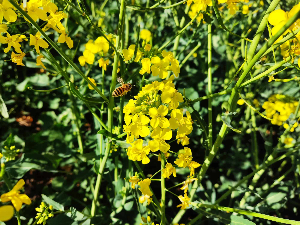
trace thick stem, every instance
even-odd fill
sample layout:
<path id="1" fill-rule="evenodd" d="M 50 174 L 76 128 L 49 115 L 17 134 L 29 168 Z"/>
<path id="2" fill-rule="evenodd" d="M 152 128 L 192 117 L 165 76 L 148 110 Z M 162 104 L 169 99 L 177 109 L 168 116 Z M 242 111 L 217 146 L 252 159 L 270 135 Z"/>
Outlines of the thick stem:
<path id="1" fill-rule="evenodd" d="M 256 132 L 256 119 L 254 110 L 251 109 L 251 118 L 252 126 L 251 130 L 252 134 L 252 141 L 253 147 L 252 152 L 253 150 L 253 156 L 255 169 L 259 168 L 258 151 L 257 135 Z"/>
<path id="2" fill-rule="evenodd" d="M 165 212 L 165 197 L 166 193 L 165 186 L 165 178 L 163 176 L 163 169 L 165 169 L 165 160 L 166 162 L 164 155 L 165 154 L 161 154 L 161 225 L 165 225 L 166 224 L 165 221 L 166 221 L 165 218 L 166 217 Z"/>
<path id="3" fill-rule="evenodd" d="M 238 91 L 241 85 L 248 74 L 252 68 L 255 64 L 260 58 L 273 44 L 298 18 L 300 13 L 299 10 L 294 16 L 290 18 L 282 28 L 266 43 L 264 45 L 259 51 L 247 65 L 232 91 L 230 98 L 228 102 L 229 108 L 228 106 L 228 111 L 233 112 L 235 111 L 238 98 Z M 208 156 L 205 160 L 202 166 L 198 175 L 198 180 L 194 184 L 192 189 L 190 193 L 191 199 L 192 199 L 198 186 L 201 182 L 205 175 L 207 170 L 212 162 L 217 153 L 222 142 L 227 132 L 228 127 L 224 122 L 219 133 L 215 142 Z M 185 212 L 185 210 L 180 210 L 179 212 L 180 216 L 177 214 L 172 222 L 174 223 L 178 223 L 182 216 Z M 249 48 L 256 48 L 256 45 Z M 267 20 L 267 16 L 262 19 Z M 274 2 L 279 0 L 273 0 Z M 270 6 L 268 10 L 269 12 Z"/>
<path id="4" fill-rule="evenodd" d="M 208 24 L 208 95 L 211 95 L 212 93 L 212 25 L 210 24 Z M 212 147 L 212 140 L 213 142 L 212 133 L 212 100 L 214 99 L 210 98 L 208 100 L 208 148 L 211 149 Z"/>
<path id="5" fill-rule="evenodd" d="M 116 47 L 117 51 L 115 53 L 114 57 L 114 61 L 112 75 L 112 79 L 110 89 L 110 94 L 108 108 L 108 130 L 111 134 L 112 133 L 113 125 L 113 113 L 114 101 L 114 97 L 112 97 L 112 93 L 114 90 L 116 85 L 119 56 L 118 50 L 120 49 L 120 40 L 122 40 L 122 26 L 123 18 L 125 11 L 125 0 L 121 0 L 121 4 L 119 16 L 118 30 L 118 34 L 116 37 Z M 103 176 L 104 169 L 110 152 L 111 146 L 111 141 L 107 139 L 105 154 L 100 165 L 99 172 L 97 179 L 92 207 L 91 214 L 93 216 L 95 216 L 96 206 L 96 204 L 98 197 L 99 190 L 101 186 L 101 183 Z"/>

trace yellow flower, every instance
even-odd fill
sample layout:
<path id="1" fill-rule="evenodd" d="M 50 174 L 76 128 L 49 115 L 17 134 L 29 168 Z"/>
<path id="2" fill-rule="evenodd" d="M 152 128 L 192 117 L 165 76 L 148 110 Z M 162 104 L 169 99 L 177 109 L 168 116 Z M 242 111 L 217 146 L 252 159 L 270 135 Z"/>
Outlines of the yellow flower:
<path id="1" fill-rule="evenodd" d="M 36 62 L 36 65 L 41 66 L 45 69 L 46 69 L 45 65 L 43 64 L 42 59 L 45 57 L 43 55 L 39 55 L 36 60 L 37 64 Z"/>
<path id="2" fill-rule="evenodd" d="M 0 153 L 0 159 L 4 156 L 2 155 L 4 154 Z"/>
<path id="3" fill-rule="evenodd" d="M 22 61 L 25 56 L 25 53 L 23 52 L 19 54 L 15 54 L 13 51 L 11 55 L 12 62 L 16 63 L 18 65 L 25 66 Z"/>
<path id="4" fill-rule="evenodd" d="M 152 47 L 150 44 L 146 44 L 144 48 L 145 51 L 150 51 Z"/>
<path id="5" fill-rule="evenodd" d="M 101 57 L 98 61 L 99 65 L 99 67 L 103 67 L 104 71 L 108 70 L 107 69 L 107 65 L 109 65 L 109 59 L 105 60 L 102 58 Z"/>
<path id="6" fill-rule="evenodd" d="M 146 200 L 148 205 L 150 204 L 152 200 L 150 196 L 148 195 L 143 195 L 139 197 L 139 201 L 142 205 Z"/>
<path id="7" fill-rule="evenodd" d="M 290 137 L 288 137 L 284 139 L 284 144 L 287 145 L 291 145 L 293 143 L 294 139 Z"/>
<path id="8" fill-rule="evenodd" d="M 179 151 L 180 153 L 178 155 L 178 159 L 176 159 L 174 163 L 180 167 L 185 167 L 189 166 L 190 162 L 191 164 L 192 158 L 192 153 L 190 148 L 186 147 L 184 147 L 184 149 Z"/>
<path id="9" fill-rule="evenodd" d="M 192 182 L 197 180 L 197 178 L 188 177 L 184 182 L 184 185 L 179 189 L 184 190 L 184 193 L 187 193 L 188 189 L 188 185 L 192 183 Z"/>
<path id="10" fill-rule="evenodd" d="M 138 72 L 142 75 L 146 73 L 149 73 L 150 75 L 150 70 L 151 62 L 149 58 L 144 58 L 141 60 L 142 66 L 142 67 L 140 71 Z"/>
<path id="11" fill-rule="evenodd" d="M 69 37 L 67 35 L 64 29 L 63 31 L 62 29 L 61 34 L 58 39 L 58 43 L 65 43 L 65 41 L 70 49 L 73 48 L 73 40 Z"/>
<path id="12" fill-rule="evenodd" d="M 97 85 L 94 79 L 92 78 L 87 78 L 96 86 Z M 88 83 L 88 87 L 90 90 L 94 90 L 94 88 L 89 84 Z"/>
<path id="13" fill-rule="evenodd" d="M 15 22 L 17 19 L 17 15 L 14 11 L 14 8 L 12 4 L 7 0 L 3 0 L 1 4 L 0 5 L 0 23 L 2 23 L 4 17 L 7 21 L 8 22 Z"/>
<path id="14" fill-rule="evenodd" d="M 242 99 L 239 99 L 237 102 L 238 105 L 242 105 L 246 102 Z"/>
<path id="15" fill-rule="evenodd" d="M 0 222 L 4 222 L 9 220 L 13 217 L 14 213 L 14 209 L 13 206 L 9 205 L 4 205 L 6 206 L 1 206 L 0 209 Z"/>
<path id="16" fill-rule="evenodd" d="M 130 147 L 128 147 L 127 152 L 128 158 L 133 161 L 142 161 L 143 164 L 147 164 L 151 161 L 150 160 L 147 156 L 150 152 L 150 148 L 147 146 L 143 146 L 143 140 L 141 139 L 139 139 L 132 143 Z"/>
<path id="17" fill-rule="evenodd" d="M 26 7 L 28 15 L 35 21 L 37 21 L 39 19 L 46 21 L 48 20 L 47 16 L 47 12 L 42 8 L 39 7 L 42 7 L 42 1 L 38 0 L 31 0 L 27 3 L 27 7 Z"/>
<path id="18" fill-rule="evenodd" d="M 195 172 L 194 174 L 195 167 L 196 168 L 200 167 L 200 164 L 194 161 L 193 161 L 189 164 L 188 168 L 189 166 L 190 171 L 190 175 L 191 177 L 194 176 Z"/>
<path id="19" fill-rule="evenodd" d="M 146 41 L 146 42 L 150 42 L 151 38 L 151 32 L 148 30 L 144 29 L 140 31 L 140 38 Z"/>
<path id="20" fill-rule="evenodd" d="M 12 35 L 12 37 L 9 33 L 5 33 L 8 35 L 5 37 L 4 38 L 1 34 L 0 37 L 0 43 L 4 44 L 8 44 L 7 48 L 4 49 L 5 54 L 6 53 L 10 51 L 11 47 L 14 47 L 14 50 L 18 53 L 22 53 L 22 50 L 19 48 L 21 47 L 20 42 L 22 42 L 24 38 L 26 41 L 26 36 L 24 35 L 18 35 L 20 34 Z"/>
<path id="21" fill-rule="evenodd" d="M 171 178 L 169 177 L 173 174 L 174 177 L 176 177 L 176 170 L 172 165 L 171 163 L 167 163 L 165 169 L 162 170 L 162 176 L 165 178 Z"/>
<path id="22" fill-rule="evenodd" d="M 133 183 L 132 184 L 131 186 L 133 190 L 134 188 L 135 190 L 135 185 L 138 184 L 138 183 L 140 180 L 138 176 L 132 176 L 131 178 L 130 176 L 129 182 Z"/>
<path id="23" fill-rule="evenodd" d="M 6 202 L 11 201 L 17 211 L 20 211 L 21 208 L 23 203 L 30 205 L 31 203 L 31 201 L 29 197 L 25 194 L 18 194 L 21 192 L 19 191 L 25 184 L 25 183 L 23 179 L 22 179 L 17 182 L 17 183 L 13 188 L 12 190 L 7 193 L 1 195 L 1 200 L 2 202 Z"/>
<path id="24" fill-rule="evenodd" d="M 158 76 L 162 79 L 163 79 L 167 78 L 168 74 L 169 61 L 166 59 L 165 58 L 162 60 L 157 56 L 151 58 L 151 62 L 153 65 L 151 67 L 152 75 L 154 76 Z"/>
<path id="25" fill-rule="evenodd" d="M 40 49 L 39 49 L 40 47 L 44 48 L 48 48 L 49 46 L 47 42 L 40 38 L 41 34 L 39 33 L 37 33 L 34 37 L 31 33 L 30 36 L 30 45 L 34 45 L 36 50 L 39 55 L 40 53 Z"/>
<path id="26" fill-rule="evenodd" d="M 243 15 L 244 14 L 248 14 L 249 12 L 249 6 L 247 5 L 243 5 L 242 10 Z"/>
<path id="27" fill-rule="evenodd" d="M 181 204 L 177 205 L 177 207 L 181 207 L 181 209 L 187 209 L 185 208 L 189 207 L 190 203 L 190 199 L 187 195 L 187 192 L 186 194 L 185 192 L 184 197 L 182 195 L 178 196 L 178 197 L 181 202 Z"/>
<path id="28" fill-rule="evenodd" d="M 141 181 L 138 183 L 140 187 L 139 189 L 142 193 L 143 195 L 147 195 L 151 197 L 153 194 L 150 189 L 151 180 L 148 178 L 146 179 L 145 179 Z"/>
<path id="29" fill-rule="evenodd" d="M 134 55 L 135 49 L 136 46 L 134 45 L 130 45 L 128 49 L 123 49 L 122 52 L 125 62 L 127 62 L 131 60 Z M 142 56 L 142 52 L 138 49 L 137 48 L 136 57 L 134 61 L 137 62 L 139 61 Z"/>
<path id="30" fill-rule="evenodd" d="M 159 126 L 162 128 L 166 128 L 170 126 L 170 124 L 167 118 L 164 117 L 168 114 L 168 108 L 164 105 L 160 105 L 158 108 L 158 109 L 154 107 L 149 109 L 149 114 L 152 119 L 150 121 L 150 126 L 151 124 L 152 128 L 155 128 Z"/>

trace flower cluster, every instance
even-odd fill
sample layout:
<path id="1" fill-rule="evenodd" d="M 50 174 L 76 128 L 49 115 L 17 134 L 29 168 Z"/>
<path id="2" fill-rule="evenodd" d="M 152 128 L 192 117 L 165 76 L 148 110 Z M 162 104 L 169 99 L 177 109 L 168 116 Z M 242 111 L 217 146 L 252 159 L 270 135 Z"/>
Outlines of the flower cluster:
<path id="1" fill-rule="evenodd" d="M 124 118 L 125 123 L 124 130 L 127 134 L 126 142 L 131 145 L 127 150 L 127 154 L 130 160 L 137 161 L 142 161 L 143 164 L 147 164 L 150 162 L 149 153 L 160 151 L 159 157 L 163 154 L 168 161 L 170 147 L 167 141 L 172 139 L 174 130 L 176 134 L 177 143 L 184 146 L 190 144 L 188 136 L 193 130 L 192 121 L 190 113 L 186 111 L 184 116 L 184 110 L 179 108 L 179 103 L 183 101 L 183 96 L 177 91 L 173 82 L 174 76 L 172 76 L 168 79 L 160 82 L 156 81 L 143 87 L 142 89 L 134 99 L 129 100 L 123 111 L 125 115 Z M 184 183 L 184 196 L 179 196 L 180 201 L 183 203 L 178 206 L 184 209 L 189 206 L 189 199 L 187 195 L 188 185 L 195 180 L 194 175 L 194 170 L 200 166 L 200 164 L 192 160 L 192 153 L 190 148 L 184 147 L 184 149 L 180 150 L 174 163 L 180 168 L 190 168 L 190 175 Z M 143 195 L 139 199 L 141 203 L 146 201 L 150 205 L 152 193 L 150 187 L 151 180 L 148 178 L 141 181 L 137 176 L 133 176 L 129 180 L 132 184 L 133 189 L 137 183 L 141 187 L 140 189 Z M 165 167 L 162 171 L 162 176 L 169 179 L 172 174 L 176 178 L 176 168 L 169 162 L 167 162 Z"/>
<path id="2" fill-rule="evenodd" d="M 130 160 L 137 161 L 142 161 L 143 165 L 151 162 L 147 155 L 151 152 L 156 152 L 159 150 L 165 154 L 170 149 L 170 145 L 165 142 L 171 139 L 173 135 L 172 131 L 177 131 L 176 140 L 183 145 L 189 145 L 189 138 L 186 136 L 192 132 L 192 120 L 189 112 L 187 111 L 185 117 L 183 114 L 183 109 L 178 109 L 179 103 L 183 101 L 183 96 L 175 88 L 173 81 L 174 77 L 173 76 L 167 80 L 160 82 L 156 81 L 143 87 L 135 99 L 131 99 L 125 107 L 123 111 L 125 115 L 124 119 L 125 121 L 124 130 L 127 134 L 127 142 L 131 144 L 127 151 Z M 143 139 L 139 139 L 148 137 L 150 135 L 151 140 L 149 140 L 147 145 L 143 145 Z"/>
<path id="3" fill-rule="evenodd" d="M 25 194 L 20 194 L 20 191 L 19 191 L 25 184 L 24 180 L 22 179 L 17 182 L 17 183 L 13 188 L 12 190 L 7 193 L 1 195 L 1 201 L 3 202 L 7 202 L 11 201 L 17 211 L 20 211 L 21 208 L 23 203 L 30 205 L 31 203 L 31 201 L 29 197 Z"/>
<path id="4" fill-rule="evenodd" d="M 300 3 L 296 5 L 288 12 L 283 11 L 285 10 L 279 9 L 278 9 L 270 13 L 268 20 L 271 25 L 273 25 L 273 27 L 271 31 L 272 36 L 276 34 L 286 23 L 288 19 L 295 15 L 300 9 Z M 300 45 L 299 43 L 300 33 L 296 33 L 294 39 L 290 39 L 280 46 L 281 50 L 281 54 L 283 57 L 287 57 L 291 55 L 293 56 L 296 55 L 300 55 Z M 293 25 L 289 27 L 284 34 L 279 37 L 275 43 L 279 41 L 283 38 L 283 36 L 291 32 L 295 32 L 296 30 L 300 28 L 300 19 L 298 19 Z"/>
<path id="5" fill-rule="evenodd" d="M 29 0 L 24 7 L 22 2 L 23 8 L 34 21 L 40 20 L 46 22 L 42 30 L 45 31 L 52 29 L 59 33 L 58 43 L 66 43 L 70 49 L 73 47 L 73 43 L 72 38 L 68 37 L 67 32 L 61 21 L 62 20 L 67 17 L 63 11 L 59 11 L 57 6 L 49 0 Z M 23 58 L 25 57 L 25 53 L 21 49 L 21 42 L 28 41 L 27 36 L 19 34 L 11 35 L 9 34 L 7 25 L 3 23 L 3 18 L 9 23 L 15 22 L 17 19 L 17 15 L 14 8 L 8 0 L 3 0 L 0 4 L 1 11 L 0 22 L 0 43 L 9 45 L 4 49 L 4 53 L 8 53 L 13 46 L 13 50 L 11 56 L 12 61 L 18 65 L 25 66 L 22 62 Z M 29 44 L 35 47 L 36 51 L 39 55 L 37 58 L 37 64 L 45 68 L 45 67 L 41 60 L 43 56 L 40 51 L 40 48 L 47 48 L 49 47 L 48 43 L 41 38 L 41 35 L 38 31 L 35 35 L 30 34 L 30 42 Z"/>
<path id="6" fill-rule="evenodd" d="M 208 6 L 212 6 L 212 0 L 188 0 L 187 3 L 187 5 L 191 5 L 190 10 L 188 13 L 189 17 L 192 18 L 196 17 L 197 16 L 196 20 L 200 23 L 203 18 L 203 14 L 199 12 L 201 11 L 205 12 Z M 232 15 L 236 14 L 239 9 L 239 4 L 237 3 L 247 3 L 250 1 L 248 0 L 218 0 L 219 5 L 220 4 L 222 4 L 226 3 L 228 10 L 229 8 L 229 13 Z M 249 10 L 250 5 L 243 5 L 242 9 L 242 13 L 245 14 L 247 14 Z"/>
<path id="7" fill-rule="evenodd" d="M 102 36 L 98 37 L 95 41 L 93 40 L 89 40 L 85 45 L 85 50 L 83 51 L 83 55 L 78 58 L 80 65 L 83 66 L 87 63 L 88 64 L 94 64 L 95 58 L 97 54 L 101 57 L 98 61 L 99 67 L 101 67 L 106 71 L 109 61 L 108 57 L 112 54 L 108 54 L 110 47 L 108 40 L 112 43 L 115 43 L 115 39 L 112 34 L 109 34 L 105 36 L 106 37 Z"/>
<path id="8" fill-rule="evenodd" d="M 4 156 L 6 161 L 8 162 L 9 161 L 15 160 L 15 158 L 18 154 L 20 151 L 20 150 L 15 148 L 15 146 L 9 146 L 11 147 L 5 146 L 4 147 L 3 156 Z"/>
<path id="9" fill-rule="evenodd" d="M 41 224 L 45 225 L 48 219 L 54 216 L 53 211 L 53 206 L 48 206 L 43 202 L 41 202 L 41 205 L 37 208 L 36 209 L 37 213 L 38 212 L 35 218 L 39 220 L 38 221 L 37 224 Z"/>
<path id="10" fill-rule="evenodd" d="M 286 122 L 292 113 L 294 113 L 298 104 L 298 102 L 296 101 L 291 97 L 284 95 L 276 94 L 278 95 L 273 95 L 268 98 L 268 101 L 264 102 L 263 106 L 262 106 L 265 110 L 266 115 L 268 118 L 272 118 L 271 123 L 279 126 L 283 125 L 285 129 L 289 128 L 289 126 Z M 292 133 L 294 130 L 298 125 L 297 121 L 290 130 Z"/>
<path id="11" fill-rule="evenodd" d="M 152 72 L 152 76 L 158 76 L 162 79 L 166 79 L 170 71 L 172 71 L 175 77 L 178 77 L 180 70 L 179 61 L 174 57 L 172 52 L 168 52 L 164 50 L 160 53 L 155 54 L 149 50 L 151 50 L 151 46 L 149 43 L 151 40 L 151 32 L 145 29 L 141 31 L 140 36 L 143 41 L 143 49 L 139 49 L 137 45 L 131 45 L 126 49 L 122 49 L 122 54 L 125 62 L 129 64 L 132 60 L 135 62 L 140 62 L 142 66 L 141 70 L 139 72 L 142 76 L 146 73 L 150 74 Z"/>

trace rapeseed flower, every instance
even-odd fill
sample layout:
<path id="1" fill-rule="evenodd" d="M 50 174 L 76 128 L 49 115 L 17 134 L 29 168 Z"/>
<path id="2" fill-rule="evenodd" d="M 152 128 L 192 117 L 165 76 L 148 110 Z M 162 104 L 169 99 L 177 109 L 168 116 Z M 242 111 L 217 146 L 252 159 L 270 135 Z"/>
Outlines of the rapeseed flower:
<path id="1" fill-rule="evenodd" d="M 187 195 L 187 193 L 185 193 L 183 197 L 182 195 L 178 196 L 178 197 L 181 202 L 181 204 L 177 205 L 177 207 L 181 207 L 181 209 L 187 209 L 185 208 L 189 207 L 190 203 L 190 199 Z"/>
<path id="2" fill-rule="evenodd" d="M 105 72 L 107 69 L 107 65 L 109 65 L 109 59 L 105 60 L 102 58 L 101 57 L 98 61 L 99 65 L 100 68 L 101 66 L 104 70 Z"/>
<path id="3" fill-rule="evenodd" d="M 148 178 L 147 178 L 143 180 L 138 183 L 140 187 L 139 189 L 142 193 L 143 195 L 147 195 L 151 197 L 153 194 L 150 189 L 151 180 Z"/>
<path id="4" fill-rule="evenodd" d="M 4 22 L 3 21 L 3 17 L 7 22 L 15 22 L 17 19 L 17 15 L 14 10 L 16 10 L 15 9 L 11 3 L 7 0 L 3 0 L 1 4 L 0 2 L 0 23 Z"/>
<path id="5" fill-rule="evenodd" d="M 18 65 L 25 66 L 22 61 L 25 56 L 25 53 L 23 52 L 19 54 L 17 54 L 13 52 L 12 52 L 11 56 L 12 62 L 16 63 Z"/>
<path id="6" fill-rule="evenodd" d="M 21 208 L 23 203 L 30 205 L 31 203 L 31 201 L 29 197 L 25 194 L 20 194 L 20 191 L 19 191 L 25 184 L 24 180 L 22 179 L 17 182 L 17 183 L 13 188 L 12 190 L 7 193 L 1 195 L 1 200 L 2 202 L 6 202 L 11 201 L 17 211 L 20 211 Z"/>
<path id="7" fill-rule="evenodd" d="M 184 168 L 189 166 L 192 161 L 192 153 L 190 148 L 186 147 L 184 147 L 184 149 L 179 151 L 180 153 L 178 155 L 178 159 L 176 159 L 174 163 L 180 167 L 183 167 Z"/>
<path id="8" fill-rule="evenodd" d="M 140 31 L 140 38 L 147 42 L 147 43 L 150 42 L 151 38 L 151 32 L 148 30 L 144 29 Z"/>
<path id="9" fill-rule="evenodd" d="M 284 124 L 288 119 L 292 113 L 294 113 L 298 104 L 298 102 L 291 97 L 285 95 L 281 95 L 277 94 L 278 95 L 273 95 L 268 98 L 268 102 L 267 100 L 262 106 L 262 108 L 266 110 L 265 111 L 267 117 L 272 119 L 271 122 L 272 124 L 280 126 Z M 298 124 L 294 127 L 292 127 L 290 131 L 293 132 L 296 126 L 297 128 Z"/>
<path id="10" fill-rule="evenodd" d="M 130 176 L 129 182 L 133 183 L 132 184 L 131 186 L 133 190 L 134 188 L 135 190 L 135 185 L 138 184 L 138 183 L 140 180 L 138 176 L 132 176 L 131 178 Z"/>
<path id="11" fill-rule="evenodd" d="M 165 178 L 171 178 L 169 177 L 173 174 L 174 177 L 176 177 L 176 171 L 175 167 L 173 167 L 171 163 L 167 163 L 165 167 L 162 171 L 162 176 Z"/>
<path id="12" fill-rule="evenodd" d="M 13 206 L 9 205 L 4 205 L 6 206 L 0 206 L 0 222 L 5 222 L 9 220 L 13 217 L 14 213 L 14 209 Z"/>
<path id="13" fill-rule="evenodd" d="M 39 55 L 36 60 L 37 63 L 35 64 L 38 66 L 42 66 L 45 70 L 46 68 L 44 64 L 43 65 L 42 59 L 45 57 L 43 55 Z"/>
<path id="14" fill-rule="evenodd" d="M 1 35 L 0 36 L 0 43 L 3 44 L 8 44 L 7 48 L 4 49 L 5 54 L 6 53 L 10 51 L 11 47 L 13 47 L 16 52 L 20 54 L 22 53 L 20 42 L 23 42 L 21 41 L 26 40 L 26 36 L 24 35 L 17 34 L 12 36 L 8 33 L 6 31 L 6 35 L 8 35 L 5 37 Z"/>
<path id="15" fill-rule="evenodd" d="M 37 53 L 40 54 L 40 49 L 39 49 L 40 47 L 44 48 L 48 48 L 49 47 L 48 43 L 41 38 L 41 34 L 38 32 L 34 37 L 31 33 L 30 36 L 30 45 L 34 45 Z"/>
<path id="16" fill-rule="evenodd" d="M 142 75 L 146 73 L 149 73 L 150 75 L 150 70 L 151 62 L 149 58 L 144 58 L 141 60 L 142 66 L 142 67 L 140 71 L 138 72 Z"/>

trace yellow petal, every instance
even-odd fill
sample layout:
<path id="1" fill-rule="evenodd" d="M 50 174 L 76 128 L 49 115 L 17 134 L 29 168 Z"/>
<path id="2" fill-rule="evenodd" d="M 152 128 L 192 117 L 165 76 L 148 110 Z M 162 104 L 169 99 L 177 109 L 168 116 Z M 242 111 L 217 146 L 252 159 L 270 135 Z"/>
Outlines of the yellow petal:
<path id="1" fill-rule="evenodd" d="M 275 26 L 281 22 L 282 21 L 287 20 L 287 13 L 284 11 L 280 9 L 278 9 L 270 13 L 268 20 L 270 24 L 273 24 L 271 25 Z"/>
<path id="2" fill-rule="evenodd" d="M 14 210 L 13 206 L 9 205 L 4 205 L 6 206 L 1 206 L 0 209 L 0 221 L 3 222 L 10 220 L 13 216 L 14 214 Z"/>

